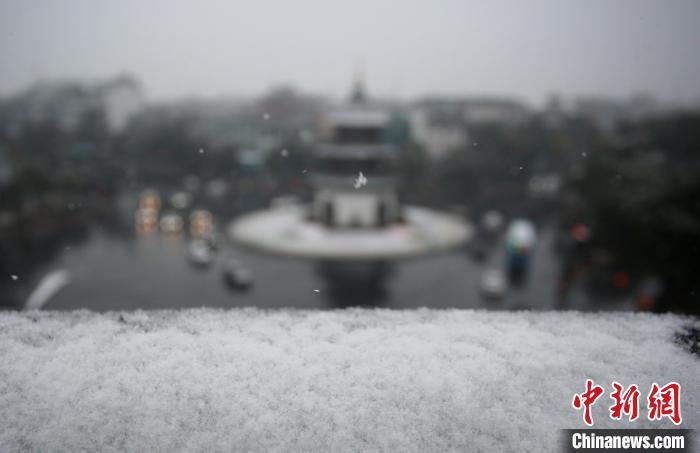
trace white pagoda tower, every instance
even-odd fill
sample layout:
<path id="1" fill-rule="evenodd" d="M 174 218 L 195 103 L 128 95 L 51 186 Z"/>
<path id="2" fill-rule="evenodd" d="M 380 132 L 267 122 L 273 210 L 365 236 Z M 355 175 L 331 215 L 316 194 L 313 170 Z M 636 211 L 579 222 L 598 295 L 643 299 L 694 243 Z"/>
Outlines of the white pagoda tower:
<path id="1" fill-rule="evenodd" d="M 400 151 L 386 139 L 391 119 L 390 113 L 367 100 L 361 78 L 356 78 L 350 101 L 324 115 L 319 132 L 320 139 L 313 151 L 314 162 L 308 173 L 314 192 L 311 204 L 287 204 L 247 214 L 233 220 L 228 231 L 235 242 L 262 251 L 292 257 L 303 257 L 326 263 L 358 264 L 384 262 L 448 250 L 463 244 L 472 237 L 472 227 L 462 219 L 453 215 L 415 206 L 401 205 L 398 196 L 399 175 L 397 165 Z"/>
<path id="2" fill-rule="evenodd" d="M 321 128 L 321 140 L 313 152 L 314 162 L 310 175 L 310 180 L 315 190 L 313 202 L 310 208 L 310 219 L 323 223 L 327 228 L 349 229 L 377 229 L 402 221 L 402 209 L 398 199 L 397 149 L 387 142 L 387 131 L 391 118 L 389 113 L 369 103 L 366 98 L 361 78 L 357 77 L 355 83 L 350 102 L 343 107 L 330 111 L 324 118 Z"/>

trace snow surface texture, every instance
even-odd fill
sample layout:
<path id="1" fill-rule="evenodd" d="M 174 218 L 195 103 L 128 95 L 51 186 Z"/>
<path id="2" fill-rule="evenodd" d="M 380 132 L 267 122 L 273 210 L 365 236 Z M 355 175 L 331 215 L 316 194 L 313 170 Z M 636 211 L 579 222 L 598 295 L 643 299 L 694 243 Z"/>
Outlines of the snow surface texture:
<path id="1" fill-rule="evenodd" d="M 681 382 L 683 428 L 700 428 L 700 359 L 674 342 L 674 335 L 692 322 L 689 318 L 636 314 L 520 313 L 441 310 L 262 311 L 251 309 L 225 311 L 195 310 L 95 314 L 89 311 L 0 313 L 0 451 L 307 451 L 330 452 L 359 451 L 557 451 L 561 428 L 584 428 L 581 413 L 571 407 L 572 394 L 583 391 L 585 380 L 590 377 L 607 390 L 593 409 L 595 427 L 673 427 L 667 420 L 653 423 L 646 420 L 646 395 L 651 383 Z M 634 423 L 610 420 L 607 414 L 611 381 L 640 385 L 642 417 Z"/>

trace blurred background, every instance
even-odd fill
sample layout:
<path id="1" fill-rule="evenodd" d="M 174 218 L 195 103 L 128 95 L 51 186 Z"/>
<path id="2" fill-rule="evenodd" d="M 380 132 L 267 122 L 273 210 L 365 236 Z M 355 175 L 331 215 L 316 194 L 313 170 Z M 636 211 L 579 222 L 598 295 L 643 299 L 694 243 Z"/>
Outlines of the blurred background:
<path id="1" fill-rule="evenodd" d="M 400 2 L 362 0 L 351 2 L 93 2 L 69 0 L 37 2 L 3 1 L 0 25 L 0 303 L 3 309 L 146 309 L 209 306 L 332 308 L 349 306 L 612 310 L 700 313 L 700 4 L 693 1 Z M 400 203 L 427 207 L 459 218 L 474 231 L 470 240 L 453 249 L 410 259 L 373 261 L 371 278 L 342 280 L 344 257 L 328 262 L 258 252 L 231 239 L 230 226 L 241 215 L 275 206 L 311 203 L 318 188 L 310 182 L 325 115 L 353 100 L 359 94 L 388 117 L 380 140 L 394 149 Z M 351 167 L 365 177 L 372 183 L 371 168 Z"/>

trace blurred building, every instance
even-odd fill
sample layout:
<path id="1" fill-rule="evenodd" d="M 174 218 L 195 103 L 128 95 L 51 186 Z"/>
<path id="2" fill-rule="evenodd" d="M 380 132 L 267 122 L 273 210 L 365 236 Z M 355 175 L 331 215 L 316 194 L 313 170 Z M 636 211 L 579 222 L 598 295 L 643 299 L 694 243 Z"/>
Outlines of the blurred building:
<path id="1" fill-rule="evenodd" d="M 74 131 L 87 116 L 98 114 L 103 120 L 108 131 L 114 133 L 122 131 L 131 117 L 140 111 L 144 105 L 144 99 L 140 85 L 132 77 L 120 76 L 109 80 L 91 84 L 76 82 L 61 82 L 51 81 L 39 82 L 24 92 L 4 102 L 8 122 L 15 127 L 21 127 L 22 124 L 45 121 L 55 122 L 65 131 Z"/>
<path id="2" fill-rule="evenodd" d="M 549 99 L 543 113 L 545 118 L 552 126 L 561 122 L 562 118 L 574 116 L 586 119 L 602 131 L 611 132 L 620 123 L 626 121 L 636 121 L 666 114 L 678 109 L 678 106 L 667 105 L 646 94 L 639 94 L 626 98 L 619 98 L 604 96 L 593 96 L 565 97 L 554 94 Z"/>
<path id="3" fill-rule="evenodd" d="M 468 126 L 489 125 L 493 124 L 498 125 L 508 125 L 517 124 L 523 121 L 527 116 L 529 112 L 525 105 L 515 100 L 500 98 L 480 98 L 463 101 L 463 113 L 465 121 Z"/>
<path id="4" fill-rule="evenodd" d="M 423 146 L 432 158 L 440 158 L 452 151 L 466 147 L 469 141 L 469 128 L 475 126 L 516 124 L 526 118 L 529 110 L 522 104 L 514 100 L 494 98 L 464 99 L 426 98 L 415 103 L 409 109 L 409 119 L 412 137 L 415 142 Z"/>
<path id="5" fill-rule="evenodd" d="M 105 118 L 108 128 L 112 132 L 120 132 L 126 127 L 130 119 L 137 113 L 143 109 L 145 104 L 143 94 L 141 88 L 135 80 L 126 76 L 122 76 L 97 85 L 94 89 L 94 94 L 99 108 L 104 112 Z"/>
<path id="6" fill-rule="evenodd" d="M 451 151 L 465 147 L 468 141 L 467 129 L 463 114 L 463 109 L 459 102 L 442 100 L 424 100 L 417 103 L 410 109 L 409 118 L 412 140 L 424 147 L 429 155 L 434 158 L 441 158 Z"/>

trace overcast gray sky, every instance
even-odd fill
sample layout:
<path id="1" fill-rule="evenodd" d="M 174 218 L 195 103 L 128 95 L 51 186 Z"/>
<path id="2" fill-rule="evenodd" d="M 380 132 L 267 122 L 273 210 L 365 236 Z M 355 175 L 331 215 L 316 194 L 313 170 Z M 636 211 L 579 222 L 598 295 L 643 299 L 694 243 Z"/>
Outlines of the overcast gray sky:
<path id="1" fill-rule="evenodd" d="M 621 95 L 645 91 L 670 100 L 700 99 L 700 1 L 581 0 L 461 1 L 358 0 L 228 1 L 125 0 L 117 1 L 83 0 L 0 0 L 0 95 L 9 94 L 41 78 L 71 78 L 92 79 L 127 72 L 141 79 L 151 100 L 188 96 L 255 95 L 278 83 L 287 81 L 301 88 L 337 97 L 347 92 L 355 66 L 363 64 L 371 94 L 407 98 L 430 93 L 467 95 L 508 94 L 539 103 L 549 92 Z"/>

